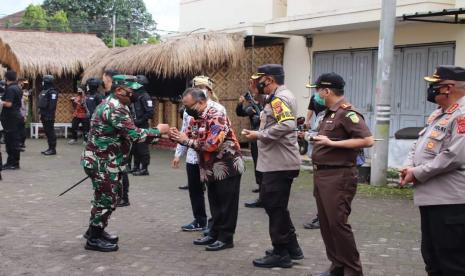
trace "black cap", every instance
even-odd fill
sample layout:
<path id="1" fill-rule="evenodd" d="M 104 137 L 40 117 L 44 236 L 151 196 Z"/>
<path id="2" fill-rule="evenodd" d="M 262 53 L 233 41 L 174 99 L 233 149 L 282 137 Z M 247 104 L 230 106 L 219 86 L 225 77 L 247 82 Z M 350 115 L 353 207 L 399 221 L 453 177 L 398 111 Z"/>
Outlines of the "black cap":
<path id="1" fill-rule="evenodd" d="M 317 79 L 315 83 L 306 85 L 307 88 L 321 88 L 319 87 L 325 88 L 329 88 L 344 89 L 345 83 L 344 79 L 339 75 L 337 73 L 331 72 L 332 73 L 327 73 L 320 75 Z"/>
<path id="2" fill-rule="evenodd" d="M 424 79 L 428 82 L 439 82 L 443 80 L 465 81 L 465 68 L 451 65 L 442 65 L 437 67 L 435 73 L 431 76 L 424 77 Z"/>
<path id="3" fill-rule="evenodd" d="M 283 66 L 279 64 L 266 64 L 259 66 L 257 70 L 257 73 L 254 73 L 251 77 L 251 79 L 255 80 L 260 78 L 261 77 L 266 75 L 277 76 L 284 76 L 284 73 Z"/>

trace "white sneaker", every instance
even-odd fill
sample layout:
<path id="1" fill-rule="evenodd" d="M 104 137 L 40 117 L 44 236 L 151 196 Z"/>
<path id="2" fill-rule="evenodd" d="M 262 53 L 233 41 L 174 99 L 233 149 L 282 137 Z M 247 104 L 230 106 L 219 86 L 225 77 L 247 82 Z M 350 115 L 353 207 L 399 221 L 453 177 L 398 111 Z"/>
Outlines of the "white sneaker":
<path id="1" fill-rule="evenodd" d="M 69 143 L 67 144 L 72 145 L 77 143 L 77 140 L 73 139 L 72 139 L 67 142 Z"/>

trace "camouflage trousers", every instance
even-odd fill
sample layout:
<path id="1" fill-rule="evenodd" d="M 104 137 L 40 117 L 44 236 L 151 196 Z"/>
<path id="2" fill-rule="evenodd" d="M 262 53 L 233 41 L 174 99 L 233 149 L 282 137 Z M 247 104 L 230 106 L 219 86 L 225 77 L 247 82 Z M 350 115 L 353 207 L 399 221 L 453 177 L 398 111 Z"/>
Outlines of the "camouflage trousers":
<path id="1" fill-rule="evenodd" d="M 119 190 L 121 187 L 121 173 L 113 173 L 106 171 L 101 171 L 85 168 L 85 172 L 91 179 L 94 192 L 94 199 L 91 201 L 92 205 L 91 214 L 89 224 L 96 227 L 104 228 L 108 225 L 108 221 L 112 213 L 115 209 Z"/>

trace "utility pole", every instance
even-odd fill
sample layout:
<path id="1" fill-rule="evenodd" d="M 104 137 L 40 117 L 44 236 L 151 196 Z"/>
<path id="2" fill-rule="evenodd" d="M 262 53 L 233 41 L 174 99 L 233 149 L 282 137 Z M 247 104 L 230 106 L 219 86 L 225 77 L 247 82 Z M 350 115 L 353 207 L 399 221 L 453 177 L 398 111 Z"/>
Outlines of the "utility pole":
<path id="1" fill-rule="evenodd" d="M 116 0 L 114 0 L 113 3 L 113 15 L 112 22 L 113 20 L 112 27 L 113 31 L 112 40 L 112 48 L 115 48 L 116 31 Z"/>
<path id="2" fill-rule="evenodd" d="M 389 140 L 390 124 L 391 102 L 390 98 L 392 90 L 392 67 L 394 52 L 394 39 L 396 15 L 396 0 L 382 0 L 382 5 L 380 27 L 378 56 L 377 80 L 376 85 L 375 134 L 375 139 L 378 139 L 373 148 L 373 152 L 371 162 L 371 175 L 370 184 L 375 186 L 386 185 L 387 181 L 388 158 L 389 152 Z"/>

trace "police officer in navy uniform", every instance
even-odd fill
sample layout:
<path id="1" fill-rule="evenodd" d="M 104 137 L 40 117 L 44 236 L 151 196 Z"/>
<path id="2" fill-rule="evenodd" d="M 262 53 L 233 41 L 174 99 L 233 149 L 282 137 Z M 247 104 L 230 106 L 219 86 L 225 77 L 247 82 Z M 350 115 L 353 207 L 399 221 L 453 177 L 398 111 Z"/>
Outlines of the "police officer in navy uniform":
<path id="1" fill-rule="evenodd" d="M 54 87 L 53 83 L 54 77 L 51 75 L 44 75 L 42 85 L 43 83 L 43 89 L 39 95 L 39 99 L 38 104 L 40 114 L 40 118 L 43 125 L 44 131 L 47 137 L 48 145 L 48 149 L 41 152 L 44 155 L 56 155 L 56 143 L 57 143 L 54 125 L 55 121 L 55 115 L 58 98 L 58 91 Z"/>
<path id="2" fill-rule="evenodd" d="M 257 141 L 258 149 L 258 155 L 257 170 L 262 172 L 260 192 L 260 198 L 269 218 L 269 232 L 273 248 L 272 250 L 266 250 L 264 257 L 253 260 L 255 266 L 268 268 L 277 267 L 289 268 L 293 266 L 292 260 L 299 260 L 305 258 L 299 245 L 288 207 L 291 188 L 294 178 L 299 175 L 300 165 L 300 156 L 297 143 L 296 122 L 297 103 L 293 93 L 284 86 L 284 71 L 282 65 L 276 64 L 266 64 L 259 67 L 257 71 L 252 77 L 256 82 L 258 93 L 267 95 L 266 103 L 260 115 L 260 126 L 258 131 L 252 130 L 243 130 L 242 134 L 250 140 Z"/>
<path id="3" fill-rule="evenodd" d="M 419 138 L 413 146 L 406 162 L 405 167 L 401 172 L 401 186 L 413 181 L 414 187 L 414 205 L 419 206 L 421 219 L 421 252 L 426 265 L 425 270 L 429 276 L 450 275 L 465 275 L 465 115 L 465 68 L 451 65 L 438 66 L 434 75 L 424 78 L 429 84 L 427 100 L 439 106 L 430 116 L 426 126 L 419 134 Z"/>
<path id="4" fill-rule="evenodd" d="M 146 88 L 149 82 L 147 78 L 143 75 L 138 75 L 137 78 L 139 84 L 143 85 L 141 88 L 135 91 L 136 98 L 133 104 L 134 116 L 134 121 L 136 126 L 140 128 L 149 128 L 149 120 L 153 118 L 154 112 L 154 107 L 153 102 L 149 94 L 147 93 Z M 134 149 L 134 159 L 133 176 L 140 176 L 149 175 L 148 166 L 150 163 L 150 152 L 149 145 L 145 143 L 137 143 L 133 145 Z"/>
<path id="5" fill-rule="evenodd" d="M 318 127 L 318 135 L 312 138 L 314 142 L 312 156 L 314 183 L 314 195 L 316 200 L 322 237 L 325 244 L 327 256 L 331 262 L 330 268 L 326 272 L 311 274 L 313 276 L 358 276 L 363 275 L 359 254 L 348 218 L 351 212 L 351 204 L 357 190 L 357 173 L 356 160 L 360 148 L 371 147 L 375 141 L 362 116 L 344 97 L 344 89 L 345 83 L 342 77 L 335 73 L 327 73 L 320 76 L 310 88 L 316 88 L 315 100 L 325 105 L 327 109 Z"/>

